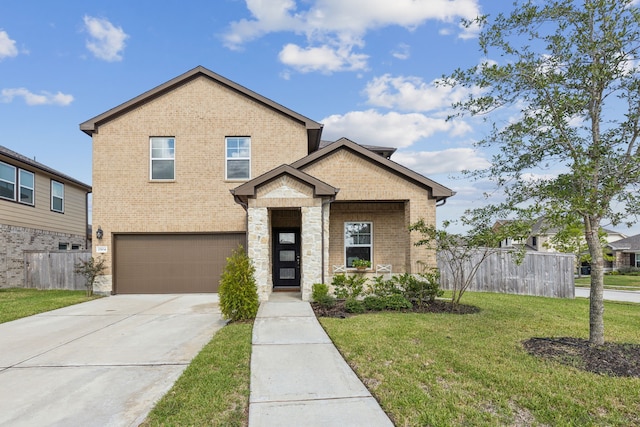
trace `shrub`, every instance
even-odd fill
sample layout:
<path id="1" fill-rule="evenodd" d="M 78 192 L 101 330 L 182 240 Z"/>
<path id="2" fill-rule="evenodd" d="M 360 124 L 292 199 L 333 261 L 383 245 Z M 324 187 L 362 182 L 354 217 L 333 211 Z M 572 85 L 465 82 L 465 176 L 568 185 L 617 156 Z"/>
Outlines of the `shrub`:
<path id="1" fill-rule="evenodd" d="M 625 266 L 623 267 L 622 267 L 618 270 L 619 274 L 624 275 L 636 275 L 640 274 L 640 268 L 631 266 Z"/>
<path id="2" fill-rule="evenodd" d="M 392 279 L 402 292 L 402 295 L 408 300 L 416 303 L 418 307 L 422 307 L 426 304 L 432 303 L 436 297 L 441 296 L 443 292 L 439 288 L 439 271 L 435 268 L 425 273 L 420 274 L 420 279 L 414 275 L 407 273 L 395 276 Z"/>
<path id="3" fill-rule="evenodd" d="M 356 299 L 363 293 L 364 285 L 367 279 L 358 274 L 350 275 L 348 276 L 344 274 L 338 274 L 333 276 L 332 283 L 335 296 L 340 299 Z"/>
<path id="4" fill-rule="evenodd" d="M 365 309 L 365 307 L 362 301 L 357 300 L 354 298 L 347 298 L 345 302 L 345 310 L 350 313 L 364 313 Z"/>
<path id="5" fill-rule="evenodd" d="M 233 321 L 246 320 L 255 318 L 259 307 L 258 297 L 254 275 L 255 268 L 243 248 L 240 246 L 233 252 L 231 257 L 227 258 L 227 263 L 221 277 L 219 290 L 220 306 L 221 311 L 224 317 Z"/>
<path id="6" fill-rule="evenodd" d="M 101 257 L 97 260 L 92 257 L 86 261 L 81 260 L 76 264 L 74 266 L 74 272 L 81 275 L 85 278 L 86 296 L 93 296 L 93 287 L 95 280 L 97 276 L 102 274 L 106 268 L 105 264 L 105 260 Z"/>
<path id="7" fill-rule="evenodd" d="M 317 301 L 322 298 L 329 295 L 329 286 L 323 283 L 317 283 L 312 285 L 312 297 L 313 301 Z"/>
<path id="8" fill-rule="evenodd" d="M 383 298 L 384 302 L 387 309 L 394 310 L 411 309 L 413 306 L 411 302 L 406 298 L 403 295 L 397 294 L 391 295 Z"/>
<path id="9" fill-rule="evenodd" d="M 383 297 L 371 295 L 365 297 L 363 301 L 364 306 L 367 310 L 378 311 L 383 311 L 386 307 L 386 301 Z"/>
<path id="10" fill-rule="evenodd" d="M 325 295 L 320 297 L 315 301 L 322 307 L 325 308 L 331 308 L 335 306 L 336 302 L 336 298 L 330 295 Z"/>
<path id="11" fill-rule="evenodd" d="M 392 280 L 385 280 L 382 274 L 374 277 L 372 282 L 369 286 L 367 290 L 367 294 L 374 296 L 383 297 L 395 294 L 399 294 L 401 292 L 396 286 L 395 282 Z"/>

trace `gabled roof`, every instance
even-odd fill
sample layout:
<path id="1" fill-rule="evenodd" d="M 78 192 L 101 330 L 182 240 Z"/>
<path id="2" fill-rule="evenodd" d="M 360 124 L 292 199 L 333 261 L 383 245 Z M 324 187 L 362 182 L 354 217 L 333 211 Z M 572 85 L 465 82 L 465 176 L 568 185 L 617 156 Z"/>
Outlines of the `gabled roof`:
<path id="1" fill-rule="evenodd" d="M 75 184 L 88 192 L 92 192 L 92 187 L 80 181 L 58 171 L 36 161 L 18 153 L 3 146 L 0 146 L 0 156 L 4 156 L 8 158 L 44 172 L 65 181 Z"/>
<path id="2" fill-rule="evenodd" d="M 291 164 L 292 167 L 299 169 L 316 162 L 326 157 L 337 150 L 346 149 L 377 164 L 382 167 L 420 186 L 428 188 L 431 190 L 433 197 L 440 201 L 452 196 L 456 193 L 448 188 L 391 160 L 379 155 L 356 143 L 346 138 L 342 138 L 332 144 L 328 145 L 324 148 L 314 152 L 303 158 Z"/>
<path id="3" fill-rule="evenodd" d="M 334 196 L 340 190 L 302 171 L 295 169 L 289 165 L 282 165 L 238 186 L 234 189 L 230 190 L 234 196 L 243 197 L 248 197 L 255 196 L 257 187 L 284 175 L 288 175 L 301 182 L 308 185 L 314 189 L 314 196 Z"/>
<path id="4" fill-rule="evenodd" d="M 320 142 L 323 125 L 289 109 L 232 81 L 201 66 L 197 67 L 130 100 L 80 124 L 80 130 L 90 135 L 98 132 L 99 126 L 138 107 L 143 104 L 161 96 L 190 81 L 199 77 L 205 77 L 213 80 L 222 85 L 263 105 L 289 117 L 305 125 L 308 137 L 308 153 L 312 152 L 318 149 Z"/>
<path id="5" fill-rule="evenodd" d="M 635 235 L 609 243 L 607 246 L 614 250 L 633 252 L 640 252 L 640 234 Z"/>
<path id="6" fill-rule="evenodd" d="M 393 147 L 376 146 L 372 145 L 358 144 L 361 146 L 382 156 L 388 159 L 394 154 L 397 149 Z M 342 138 L 337 141 L 332 141 L 322 140 L 320 143 L 319 149 L 325 148 L 329 145 L 339 141 L 343 139 L 348 139 L 346 138 Z"/>

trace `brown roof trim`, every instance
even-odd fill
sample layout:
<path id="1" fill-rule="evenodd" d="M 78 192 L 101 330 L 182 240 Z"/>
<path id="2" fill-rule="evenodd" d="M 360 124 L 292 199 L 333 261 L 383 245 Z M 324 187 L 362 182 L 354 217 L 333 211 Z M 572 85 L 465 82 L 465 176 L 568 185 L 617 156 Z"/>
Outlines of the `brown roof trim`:
<path id="1" fill-rule="evenodd" d="M 18 153 L 3 146 L 0 146 L 0 156 L 4 156 L 14 161 L 19 162 L 28 166 L 39 170 L 55 177 L 73 184 L 81 188 L 90 193 L 92 190 L 91 186 L 58 171 L 38 162 Z"/>
<path id="2" fill-rule="evenodd" d="M 322 149 L 312 153 L 305 157 L 291 164 L 291 166 L 297 169 L 302 168 L 319 160 L 340 149 L 347 149 L 378 164 L 383 167 L 419 185 L 430 189 L 434 198 L 442 200 L 452 196 L 456 193 L 448 188 L 391 160 L 379 155 L 360 145 L 346 138 L 342 138 L 334 143 L 329 145 Z"/>
<path id="3" fill-rule="evenodd" d="M 232 81 L 201 66 L 197 67 L 126 102 L 80 124 L 80 130 L 91 136 L 98 131 L 99 126 L 111 120 L 136 108 L 140 105 L 158 97 L 192 80 L 201 76 L 209 78 L 228 88 L 276 111 L 304 124 L 307 130 L 308 138 L 308 153 L 312 152 L 318 149 L 320 142 L 323 125 L 289 109 Z"/>
<path id="4" fill-rule="evenodd" d="M 229 191 L 235 196 L 240 196 L 251 197 L 255 196 L 257 187 L 258 187 L 283 175 L 288 175 L 314 188 L 314 196 L 334 196 L 340 190 L 304 172 L 284 164 L 263 174 Z"/>
<path id="5" fill-rule="evenodd" d="M 397 148 L 393 147 L 388 147 L 371 145 L 359 144 L 361 146 L 382 156 L 388 159 L 396 152 Z M 319 150 L 320 149 L 324 148 L 331 144 L 332 144 L 338 141 L 330 141 L 324 140 L 320 142 Z M 342 137 L 339 141 L 343 139 L 349 139 Z"/>

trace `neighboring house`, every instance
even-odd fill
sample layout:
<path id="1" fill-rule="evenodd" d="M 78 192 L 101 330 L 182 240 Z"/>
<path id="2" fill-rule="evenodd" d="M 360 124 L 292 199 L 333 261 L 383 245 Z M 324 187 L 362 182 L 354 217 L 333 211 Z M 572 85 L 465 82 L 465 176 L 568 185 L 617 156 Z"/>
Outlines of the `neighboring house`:
<path id="1" fill-rule="evenodd" d="M 524 244 L 526 249 L 541 252 L 558 252 L 551 241 L 558 231 L 558 227 L 552 227 L 541 217 L 532 225 L 529 237 L 523 242 L 519 240 L 506 239 L 501 242 L 500 247 L 506 248 Z M 625 238 L 625 234 L 603 228 L 602 230 L 606 233 L 606 241 L 609 243 Z M 506 221 L 499 221 L 494 224 L 494 228 L 501 226 Z"/>
<path id="2" fill-rule="evenodd" d="M 371 260 L 370 275 L 378 271 L 420 272 L 423 262 L 435 267 L 435 253 L 414 245 L 419 236 L 410 235 L 408 225 L 422 218 L 435 225 L 436 207 L 454 194 L 451 190 L 390 160 L 394 148 L 362 146 L 344 138 L 332 143 L 321 141 L 322 125 L 200 66 L 81 124 L 79 128 L 93 138 L 93 202 L 94 256 L 104 256 L 108 269 L 98 280 L 98 291 L 117 293 L 160 293 L 217 292 L 220 275 L 232 250 L 242 243 L 253 262 L 260 300 L 265 300 L 273 290 L 297 290 L 308 301 L 314 283 L 329 283 L 335 271 L 355 271 L 351 264 L 356 257 Z"/>
<path id="3" fill-rule="evenodd" d="M 0 146 L 0 287 L 23 287 L 24 275 L 24 251 L 87 249 L 88 195 L 92 190 L 90 186 L 4 147 Z"/>
<path id="4" fill-rule="evenodd" d="M 640 234 L 632 236 L 612 242 L 607 245 L 610 248 L 615 259 L 613 262 L 613 268 L 616 270 L 625 267 L 640 267 Z"/>

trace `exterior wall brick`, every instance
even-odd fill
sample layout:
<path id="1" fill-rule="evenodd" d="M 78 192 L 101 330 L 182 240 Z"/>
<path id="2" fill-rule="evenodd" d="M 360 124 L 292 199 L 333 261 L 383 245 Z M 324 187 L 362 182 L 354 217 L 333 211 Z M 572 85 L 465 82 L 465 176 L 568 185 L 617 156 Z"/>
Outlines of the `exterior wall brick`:
<path id="1" fill-rule="evenodd" d="M 225 180 L 225 136 L 251 136 L 251 176 L 256 177 L 278 165 L 295 161 L 307 154 L 307 133 L 304 125 L 252 100 L 205 77 L 198 77 L 139 107 L 98 126 L 93 138 L 93 228 L 102 227 L 105 236 L 99 241 L 94 240 L 94 246 L 107 246 L 108 252 L 104 255 L 108 268 L 105 274 L 111 275 L 112 237 L 113 233 L 142 232 L 195 232 L 246 231 L 246 212 L 235 202 L 229 191 L 243 182 Z M 150 182 L 150 140 L 152 136 L 175 136 L 175 180 L 168 182 Z"/>
<path id="2" fill-rule="evenodd" d="M 55 232 L 0 224 L 0 288 L 13 287 L 20 287 L 24 286 L 24 251 L 45 251 L 58 250 L 60 243 L 67 243 L 70 245 L 79 245 L 79 249 L 86 249 L 86 236 Z"/>

